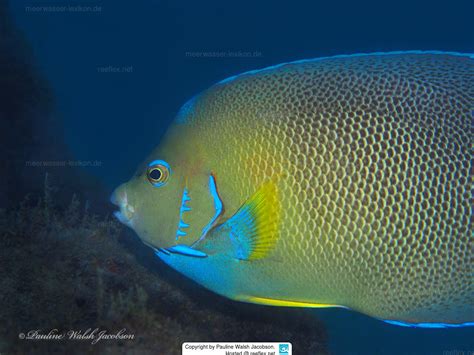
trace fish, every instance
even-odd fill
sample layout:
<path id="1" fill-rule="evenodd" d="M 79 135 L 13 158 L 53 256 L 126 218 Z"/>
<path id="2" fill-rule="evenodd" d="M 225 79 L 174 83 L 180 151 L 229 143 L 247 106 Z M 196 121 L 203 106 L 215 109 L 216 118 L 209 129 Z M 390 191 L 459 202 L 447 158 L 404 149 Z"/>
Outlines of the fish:
<path id="1" fill-rule="evenodd" d="M 114 191 L 110 200 L 120 208 L 114 213 L 120 221 L 133 229 L 139 237 L 163 262 L 211 291 L 236 301 L 284 307 L 340 307 L 359 312 L 395 325 L 430 328 L 472 326 L 474 322 L 472 199 L 473 193 L 472 179 L 474 104 L 474 54 L 431 51 L 404 51 L 400 52 L 343 55 L 290 62 L 237 75 L 219 82 L 192 98 L 182 106 L 158 146 L 140 166 L 133 177 Z"/>

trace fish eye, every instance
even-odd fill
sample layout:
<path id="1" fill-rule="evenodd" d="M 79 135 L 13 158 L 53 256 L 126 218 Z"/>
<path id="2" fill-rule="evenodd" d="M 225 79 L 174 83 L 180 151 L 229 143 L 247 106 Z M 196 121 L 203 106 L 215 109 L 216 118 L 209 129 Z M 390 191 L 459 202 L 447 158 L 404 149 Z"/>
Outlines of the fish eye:
<path id="1" fill-rule="evenodd" d="M 160 168 L 154 168 L 150 170 L 149 175 L 150 179 L 152 179 L 154 181 L 159 181 L 160 179 L 163 175 L 162 170 L 161 172 Z"/>
<path id="2" fill-rule="evenodd" d="M 148 164 L 147 172 L 147 176 L 148 180 L 153 186 L 158 187 L 162 186 L 166 183 L 169 178 L 171 171 L 169 165 L 164 161 L 160 160 L 156 160 Z"/>

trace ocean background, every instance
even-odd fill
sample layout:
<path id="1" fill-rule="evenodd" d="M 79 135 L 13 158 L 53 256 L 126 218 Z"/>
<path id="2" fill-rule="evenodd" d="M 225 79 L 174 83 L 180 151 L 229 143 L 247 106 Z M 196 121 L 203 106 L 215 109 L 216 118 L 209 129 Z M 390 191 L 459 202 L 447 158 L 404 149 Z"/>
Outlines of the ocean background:
<path id="1" fill-rule="evenodd" d="M 49 98 L 55 118 L 54 130 L 49 130 L 49 121 L 37 121 L 39 135 L 60 136 L 64 148 L 82 172 L 100 188 L 100 197 L 90 197 L 92 208 L 108 204 L 106 197 L 119 184 L 127 180 L 143 160 L 156 145 L 181 105 L 194 95 L 218 81 L 241 72 L 290 61 L 333 55 L 408 50 L 436 50 L 474 53 L 473 1 L 286 1 L 190 1 L 140 0 L 130 1 L 108 0 L 13 0 L 8 3 L 2 0 L 4 6 L 9 9 L 9 18 L 20 33 L 28 47 L 27 56 L 48 87 Z M 474 328 L 452 329 L 421 329 L 396 327 L 350 311 L 335 309 L 307 311 L 320 320 L 327 333 L 327 351 L 332 354 L 422 354 L 461 355 L 474 354 Z M 58 161 L 55 148 L 48 151 L 42 144 L 45 152 L 40 159 Z M 198 287 L 184 285 L 185 292 L 193 293 Z M 63 169 L 56 173 L 60 182 L 69 177 L 62 177 Z M 136 238 L 131 231 L 124 231 L 126 238 Z M 179 283 L 192 283 L 174 275 Z M 219 297 L 205 293 L 205 297 Z"/>

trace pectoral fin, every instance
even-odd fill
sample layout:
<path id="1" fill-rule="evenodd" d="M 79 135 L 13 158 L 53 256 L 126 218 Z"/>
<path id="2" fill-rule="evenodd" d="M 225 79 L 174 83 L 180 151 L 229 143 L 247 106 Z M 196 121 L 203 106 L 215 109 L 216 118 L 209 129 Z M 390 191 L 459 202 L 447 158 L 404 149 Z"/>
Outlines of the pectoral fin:
<path id="1" fill-rule="evenodd" d="M 264 183 L 261 188 L 244 203 L 241 208 L 222 226 L 229 230 L 229 234 L 236 251 L 236 258 L 243 260 L 258 260 L 266 257 L 275 246 L 278 236 L 278 229 L 280 221 L 280 203 L 276 184 L 272 182 Z"/>

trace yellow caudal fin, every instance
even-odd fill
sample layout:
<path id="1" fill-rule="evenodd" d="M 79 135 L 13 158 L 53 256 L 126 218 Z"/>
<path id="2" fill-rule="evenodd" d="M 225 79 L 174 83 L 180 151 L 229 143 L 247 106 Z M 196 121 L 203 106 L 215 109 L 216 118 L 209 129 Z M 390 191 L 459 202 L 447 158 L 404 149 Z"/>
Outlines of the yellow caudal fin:
<path id="1" fill-rule="evenodd" d="M 236 258 L 250 261 L 265 258 L 275 246 L 278 236 L 278 230 L 280 219 L 280 203 L 276 185 L 272 181 L 264 184 L 261 188 L 244 203 L 241 207 L 224 225 L 225 228 L 229 229 L 232 242 L 236 249 Z"/>
<path id="2" fill-rule="evenodd" d="M 284 300 L 268 298 L 251 296 L 245 297 L 239 297 L 239 300 L 246 302 L 252 303 L 272 306 L 289 307 L 293 307 L 316 308 L 325 308 L 334 307 L 347 308 L 341 305 L 333 304 L 319 303 L 303 301 Z"/>

